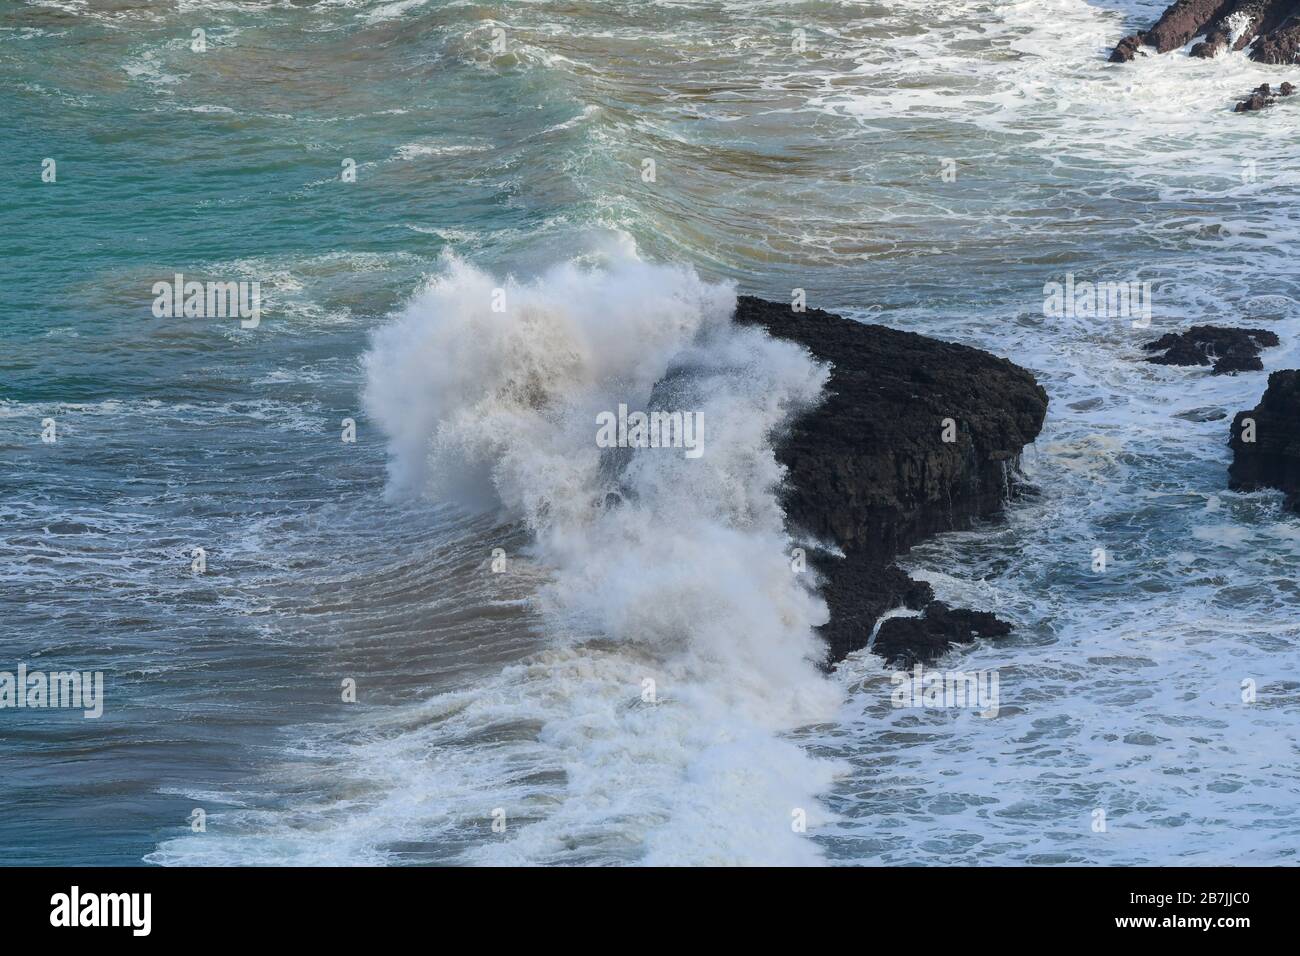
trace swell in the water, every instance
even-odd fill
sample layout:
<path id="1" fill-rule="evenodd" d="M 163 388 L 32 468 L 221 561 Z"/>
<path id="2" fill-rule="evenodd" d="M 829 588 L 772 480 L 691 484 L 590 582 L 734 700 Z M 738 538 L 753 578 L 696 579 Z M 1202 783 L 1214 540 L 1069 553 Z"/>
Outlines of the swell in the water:
<path id="1" fill-rule="evenodd" d="M 821 650 L 814 629 L 827 615 L 806 574 L 796 573 L 776 489 L 784 476 L 771 443 L 793 414 L 817 401 L 828 372 L 798 347 L 731 324 L 734 290 L 702 281 L 691 269 L 648 264 L 623 251 L 600 262 L 559 264 L 532 281 L 500 280 L 454 258 L 376 337 L 366 359 L 366 408 L 390 439 L 392 493 L 502 511 L 531 530 L 531 553 L 506 557 L 544 571 L 545 583 L 534 596 L 556 651 L 520 673 L 518 695 L 538 697 L 539 736 L 566 777 L 554 804 L 500 841 L 480 845 L 471 856 L 499 862 L 555 861 L 592 833 L 616 833 L 636 858 L 653 863 L 814 862 L 818 853 L 797 826 L 805 815 L 812 828 L 823 818 L 815 797 L 829 785 L 834 769 L 781 737 L 784 732 L 833 717 L 841 695 L 813 664 Z M 597 415 L 620 406 L 700 413 L 704 426 L 703 454 L 693 459 L 678 448 L 603 449 L 596 446 Z M 483 574 L 489 574 L 493 541 L 483 541 Z M 496 806 L 491 790 L 479 795 L 485 806 Z M 642 699 L 651 680 L 657 704 Z"/>

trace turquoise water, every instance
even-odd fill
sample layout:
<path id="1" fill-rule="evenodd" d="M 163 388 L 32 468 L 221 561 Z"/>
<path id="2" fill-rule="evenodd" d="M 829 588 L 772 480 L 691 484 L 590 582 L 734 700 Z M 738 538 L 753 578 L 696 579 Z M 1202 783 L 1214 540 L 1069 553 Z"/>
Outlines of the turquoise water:
<path id="1" fill-rule="evenodd" d="M 0 144 L 8 161 L 0 189 L 0 578 L 5 664 L 105 670 L 106 717 L 52 711 L 0 713 L 8 792 L 0 823 L 5 863 L 272 862 L 1211 862 L 1291 860 L 1296 848 L 1296 523 L 1271 495 L 1226 494 L 1226 416 L 1257 401 L 1263 376 L 1223 378 L 1141 364 L 1139 343 L 1194 319 L 1268 325 L 1284 338 L 1265 368 L 1296 366 L 1296 109 L 1285 101 L 1265 117 L 1226 116 L 1233 94 L 1286 77 L 1233 56 L 1202 64 L 1177 53 L 1117 69 L 1104 63 L 1107 45 L 1159 11 L 1150 3 L 860 3 L 4 2 L 0 5 Z M 835 715 L 727 726 L 721 740 L 700 739 L 698 728 L 746 673 L 717 682 L 613 629 L 580 641 L 544 605 L 557 570 L 522 527 L 391 490 L 394 423 L 422 413 L 416 385 L 375 417 L 363 355 L 428 278 L 456 269 L 447 254 L 505 286 L 508 273 L 525 285 L 564 261 L 684 263 L 705 280 L 784 300 L 801 287 L 813 304 L 987 348 L 1033 369 L 1053 397 L 1047 428 L 1025 465 L 1045 494 L 997 528 L 929 543 L 908 560 L 947 599 L 996 610 L 1019 626 L 1012 643 L 955 654 L 953 666 L 1001 667 L 1005 717 L 891 711 L 886 671 L 867 655 L 840 668 Z M 1158 305 L 1150 334 L 1115 320 L 1045 320 L 1041 287 L 1067 273 L 1154 280 Z M 152 285 L 180 271 L 190 278 L 261 282 L 262 321 L 154 318 Z M 679 682 L 677 711 L 626 716 L 647 658 Z M 614 317 L 634 316 L 667 273 L 626 293 L 574 287 Z M 809 839 L 782 843 L 794 799 L 818 801 Z M 692 790 L 704 766 L 746 777 L 748 788 Z M 473 359 L 471 326 L 464 346 L 426 354 L 431 371 Z M 494 545 L 521 559 L 507 577 L 480 573 Z M 787 796 L 778 778 L 808 772 L 815 793 Z M 1116 554 L 1113 574 L 1088 574 L 1097 545 Z M 1237 692 L 1247 676 L 1262 688 L 1259 706 L 1243 710 Z M 561 309 L 563 284 L 552 277 L 538 308 Z M 1089 827 L 1095 807 L 1108 807 L 1112 831 L 1100 838 Z M 189 832 L 194 807 L 209 812 L 208 833 Z M 510 807 L 507 834 L 491 830 L 495 807 Z M 823 786 L 806 754 L 835 763 Z M 191 573 L 192 548 L 208 551 L 207 573 Z M 362 688 L 356 705 L 340 701 L 346 677 Z M 344 418 L 357 420 L 357 443 L 340 441 Z M 40 441 L 45 418 L 57 421 L 58 442 Z"/>

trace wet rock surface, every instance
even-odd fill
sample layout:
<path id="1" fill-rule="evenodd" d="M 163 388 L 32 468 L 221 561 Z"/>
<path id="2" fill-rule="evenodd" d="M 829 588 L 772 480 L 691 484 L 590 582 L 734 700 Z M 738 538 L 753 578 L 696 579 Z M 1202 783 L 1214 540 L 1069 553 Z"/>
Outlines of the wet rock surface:
<path id="1" fill-rule="evenodd" d="M 1236 104 L 1233 112 L 1247 112 L 1261 110 L 1275 103 L 1278 95 L 1283 96 L 1292 96 L 1296 89 L 1290 82 L 1283 82 L 1276 95 L 1269 84 L 1263 84 L 1255 89 L 1250 95 Z"/>
<path id="2" fill-rule="evenodd" d="M 1213 374 L 1234 374 L 1238 372 L 1263 370 L 1263 365 L 1259 355 L 1263 349 L 1278 346 L 1281 342 L 1275 333 L 1262 329 L 1230 328 L 1199 324 L 1181 332 L 1169 333 L 1142 346 L 1144 351 L 1161 353 L 1147 358 L 1148 362 L 1164 365 L 1187 366 L 1210 366 Z"/>
<path id="3" fill-rule="evenodd" d="M 998 638 L 1010 633 L 1011 625 L 988 612 L 952 608 L 943 602 L 935 601 L 927 605 L 921 616 L 899 616 L 886 619 L 881 625 L 873 647 L 874 651 L 896 666 L 905 668 L 917 663 L 926 663 L 943 654 L 951 644 L 971 644 L 978 638 Z"/>
<path id="4" fill-rule="evenodd" d="M 1197 37 L 1201 38 L 1189 51 L 1190 55 L 1209 59 L 1224 51 L 1250 49 L 1250 57 L 1258 62 L 1276 64 L 1296 62 L 1295 55 L 1300 43 L 1300 0 L 1178 0 L 1167 8 L 1150 30 L 1133 34 L 1120 40 L 1109 58 L 1113 62 L 1127 62 L 1146 50 L 1163 53 L 1182 47 Z"/>
<path id="5" fill-rule="evenodd" d="M 860 323 L 816 309 L 796 314 L 789 305 L 741 296 L 735 322 L 760 326 L 775 336 L 800 343 L 833 368 L 823 404 L 801 416 L 777 443 L 777 456 L 789 471 L 783 498 L 791 529 L 843 550 L 843 557 L 817 553 L 810 564 L 819 573 L 832 619 L 823 629 L 831 662 L 867 645 L 880 615 L 893 608 L 927 609 L 935 603 L 928 585 L 912 580 L 891 561 L 916 543 L 938 532 L 962 529 L 1000 512 L 1009 498 L 1024 490 L 1017 467 L 1021 450 L 1038 436 L 1046 413 L 1048 396 L 1027 370 L 981 350 L 876 325 Z M 939 634 L 958 632 L 948 611 L 935 610 L 932 624 L 891 639 L 879 648 L 889 660 L 930 661 L 947 649 Z M 961 633 L 1007 633 L 986 623 Z"/>
<path id="6" fill-rule="evenodd" d="M 1261 401 L 1253 410 L 1237 413 L 1232 424 L 1229 443 L 1235 457 L 1229 469 L 1229 488 L 1243 492 L 1273 487 L 1286 493 L 1286 507 L 1300 513 L 1300 370 L 1286 370 L 1272 373 Z"/>

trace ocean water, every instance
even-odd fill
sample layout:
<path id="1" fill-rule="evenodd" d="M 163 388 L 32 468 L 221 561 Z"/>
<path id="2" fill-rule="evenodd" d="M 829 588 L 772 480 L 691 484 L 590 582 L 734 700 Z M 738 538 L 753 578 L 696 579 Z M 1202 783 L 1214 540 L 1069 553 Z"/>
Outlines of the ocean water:
<path id="1" fill-rule="evenodd" d="M 103 670 L 106 712 L 0 711 L 0 862 L 110 864 L 1044 864 L 1293 863 L 1300 843 L 1299 522 L 1273 493 L 1227 493 L 1227 421 L 1263 393 L 1265 374 L 1224 377 L 1141 362 L 1140 343 L 1197 320 L 1269 327 L 1284 344 L 1263 354 L 1266 371 L 1300 363 L 1300 292 L 1291 252 L 1300 229 L 1300 102 L 1234 117 L 1234 96 L 1297 76 L 1229 54 L 1205 63 L 1176 52 L 1118 67 L 1104 62 L 1114 40 L 1157 17 L 1163 3 L 1099 0 L 832 2 L 580 2 L 3 0 L 0 4 L 0 142 L 7 160 L 0 184 L 0 668 Z M 799 287 L 814 306 L 986 348 L 1034 370 L 1053 400 L 1044 431 L 1022 465 L 1041 493 L 986 527 L 933 539 L 903 562 L 947 601 L 993 610 L 1017 626 L 1011 639 L 952 651 L 941 667 L 999 672 L 999 714 L 893 708 L 891 670 L 864 651 L 825 677 L 809 661 L 825 609 L 805 576 L 791 575 L 769 433 L 817 398 L 826 373 L 798 350 L 728 326 L 736 291 L 786 300 Z M 593 411 L 641 401 L 671 371 L 670 400 L 707 411 L 706 455 L 601 456 L 589 440 Z M 154 317 L 152 284 L 175 275 L 262 283 L 258 328 L 231 319 Z M 1045 318 L 1043 285 L 1081 279 L 1152 282 L 1152 328 L 1115 318 Z"/>

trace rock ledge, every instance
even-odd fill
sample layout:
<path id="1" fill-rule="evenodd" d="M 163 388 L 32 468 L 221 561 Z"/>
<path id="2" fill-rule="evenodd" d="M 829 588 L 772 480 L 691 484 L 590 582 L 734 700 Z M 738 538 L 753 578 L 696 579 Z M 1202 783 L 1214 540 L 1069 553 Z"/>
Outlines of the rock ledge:
<path id="1" fill-rule="evenodd" d="M 824 402 L 797 420 L 777 444 L 778 459 L 789 469 L 784 501 L 790 527 L 843 550 L 845 557 L 815 554 L 813 564 L 821 574 L 832 621 L 823 629 L 832 662 L 867 644 L 882 613 L 899 606 L 927 611 L 919 624 L 886 623 L 881 650 L 890 661 L 930 661 L 944 652 L 949 642 L 934 635 L 953 634 L 952 641 L 1005 633 L 1004 626 L 935 604 L 930 586 L 912 580 L 890 562 L 917 542 L 938 532 L 962 529 L 1001 511 L 1007 500 L 1025 489 L 1017 471 L 1021 450 L 1038 436 L 1046 413 L 1048 397 L 1027 370 L 978 349 L 876 325 L 860 323 L 817 309 L 795 314 L 788 305 L 741 296 L 734 321 L 764 327 L 771 335 L 800 343 L 833 367 Z"/>

